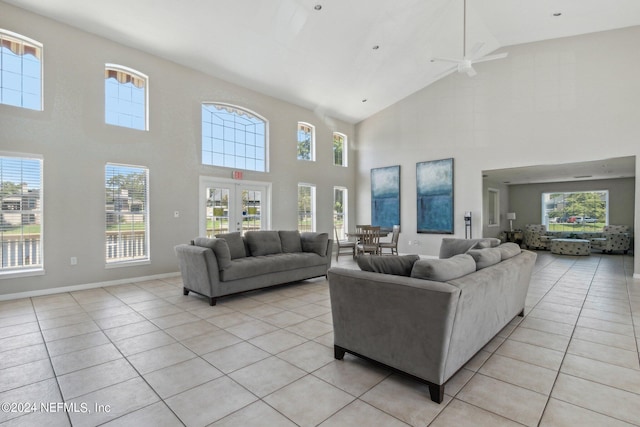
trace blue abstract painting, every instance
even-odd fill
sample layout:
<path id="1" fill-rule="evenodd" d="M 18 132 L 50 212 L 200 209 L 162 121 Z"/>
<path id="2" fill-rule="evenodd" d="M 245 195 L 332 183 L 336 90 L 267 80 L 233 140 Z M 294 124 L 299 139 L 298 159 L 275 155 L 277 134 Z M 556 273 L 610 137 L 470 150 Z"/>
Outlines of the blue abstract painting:
<path id="1" fill-rule="evenodd" d="M 371 224 L 375 226 L 380 226 L 382 230 L 392 230 L 393 225 L 400 225 L 400 165 L 387 167 L 371 169 Z"/>
<path id="2" fill-rule="evenodd" d="M 417 163 L 416 167 L 417 191 L 417 233 L 454 234 L 453 219 L 453 158 Z"/>

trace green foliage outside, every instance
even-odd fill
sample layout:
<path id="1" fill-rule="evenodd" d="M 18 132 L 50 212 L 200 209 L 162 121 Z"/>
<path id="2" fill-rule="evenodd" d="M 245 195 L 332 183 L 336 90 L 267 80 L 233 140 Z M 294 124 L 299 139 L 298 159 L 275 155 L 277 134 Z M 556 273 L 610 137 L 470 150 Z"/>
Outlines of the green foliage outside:
<path id="1" fill-rule="evenodd" d="M 568 217 L 575 216 L 595 218 L 601 223 L 605 223 L 606 211 L 606 203 L 605 194 L 601 192 L 578 192 L 574 193 L 555 193 L 549 195 L 551 201 L 555 202 L 559 208 L 551 211 L 548 214 L 550 220 L 554 220 L 560 218 L 562 222 L 568 222 Z"/>

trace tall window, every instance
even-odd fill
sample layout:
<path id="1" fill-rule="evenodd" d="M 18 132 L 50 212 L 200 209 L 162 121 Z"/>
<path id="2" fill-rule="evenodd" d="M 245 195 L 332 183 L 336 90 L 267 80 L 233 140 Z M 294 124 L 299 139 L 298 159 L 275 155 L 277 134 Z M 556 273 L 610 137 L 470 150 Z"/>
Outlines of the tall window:
<path id="1" fill-rule="evenodd" d="M 0 103 L 35 110 L 42 110 L 42 44 L 17 34 L 0 29 Z"/>
<path id="2" fill-rule="evenodd" d="M 348 229 L 347 218 L 348 199 L 347 194 L 347 189 L 342 187 L 334 187 L 334 199 L 333 222 L 334 226 L 337 230 L 339 239 L 345 239 L 347 238 L 346 234 Z"/>
<path id="3" fill-rule="evenodd" d="M 42 160 L 34 158 L 0 156 L 0 199 L 1 203 L 0 218 L 0 274 L 35 269 L 42 269 L 43 265 L 42 256 L 43 252 L 42 247 Z"/>
<path id="4" fill-rule="evenodd" d="M 346 135 L 334 131 L 333 136 L 333 143 L 334 165 L 347 167 L 347 139 Z"/>
<path id="5" fill-rule="evenodd" d="M 601 231 L 604 225 L 608 225 L 608 190 L 601 191 L 546 193 L 542 193 L 542 222 L 547 225 L 547 229 L 553 231 L 581 231 L 594 232 Z"/>
<path id="6" fill-rule="evenodd" d="M 202 163 L 204 164 L 263 172 L 267 172 L 266 127 L 266 121 L 250 111 L 224 104 L 202 104 Z"/>
<path id="7" fill-rule="evenodd" d="M 315 130 L 313 126 L 307 123 L 300 122 L 298 123 L 297 138 L 297 158 L 300 160 L 304 160 L 315 161 Z"/>
<path id="8" fill-rule="evenodd" d="M 315 186 L 310 184 L 298 184 L 298 230 L 302 232 L 309 231 L 315 231 Z"/>
<path id="9" fill-rule="evenodd" d="M 148 169 L 144 167 L 113 164 L 107 164 L 105 168 L 106 245 L 106 264 L 125 263 L 135 261 L 149 261 L 149 231 L 148 188 Z"/>
<path id="10" fill-rule="evenodd" d="M 113 64 L 106 64 L 105 69 L 105 123 L 140 130 L 148 130 L 148 118 L 147 111 L 148 99 L 147 95 L 148 77 L 145 75 L 129 68 Z"/>

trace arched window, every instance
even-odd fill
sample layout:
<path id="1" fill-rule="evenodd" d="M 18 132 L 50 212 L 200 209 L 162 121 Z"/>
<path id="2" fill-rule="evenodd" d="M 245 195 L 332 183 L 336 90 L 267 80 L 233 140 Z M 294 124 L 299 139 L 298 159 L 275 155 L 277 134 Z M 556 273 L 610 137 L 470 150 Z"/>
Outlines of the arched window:
<path id="1" fill-rule="evenodd" d="M 333 147 L 334 161 L 334 165 L 347 167 L 347 136 L 341 133 L 335 132 L 333 134 Z"/>
<path id="2" fill-rule="evenodd" d="M 216 103 L 203 103 L 202 108 L 202 164 L 263 172 L 268 171 L 267 158 L 267 122 L 263 118 L 248 110 L 232 105 Z"/>
<path id="3" fill-rule="evenodd" d="M 0 103 L 35 110 L 42 110 L 42 44 L 15 33 L 0 29 Z"/>
<path id="4" fill-rule="evenodd" d="M 315 129 L 313 125 L 299 121 L 297 132 L 297 156 L 298 160 L 304 160 L 315 161 Z"/>
<path id="5" fill-rule="evenodd" d="M 148 130 L 147 99 L 148 76 L 129 68 L 113 64 L 106 64 L 105 69 L 105 123 L 140 130 Z"/>

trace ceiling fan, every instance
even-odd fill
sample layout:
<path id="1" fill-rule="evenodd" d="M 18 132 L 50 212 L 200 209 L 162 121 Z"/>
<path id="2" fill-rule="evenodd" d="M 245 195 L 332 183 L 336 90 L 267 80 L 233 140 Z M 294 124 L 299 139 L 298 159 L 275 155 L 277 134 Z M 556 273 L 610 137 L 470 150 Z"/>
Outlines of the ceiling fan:
<path id="1" fill-rule="evenodd" d="M 463 54 L 462 59 L 457 59 L 442 57 L 435 57 L 431 59 L 431 63 L 438 61 L 442 62 L 455 63 L 453 67 L 449 68 L 437 75 L 437 79 L 457 70 L 460 73 L 465 73 L 471 77 L 475 76 L 477 73 L 473 67 L 473 64 L 483 62 L 499 59 L 507 57 L 508 53 L 502 53 L 476 58 L 475 57 L 484 44 L 483 42 L 476 43 L 469 53 L 467 55 L 466 46 L 466 0 L 464 0 L 463 17 Z"/>

